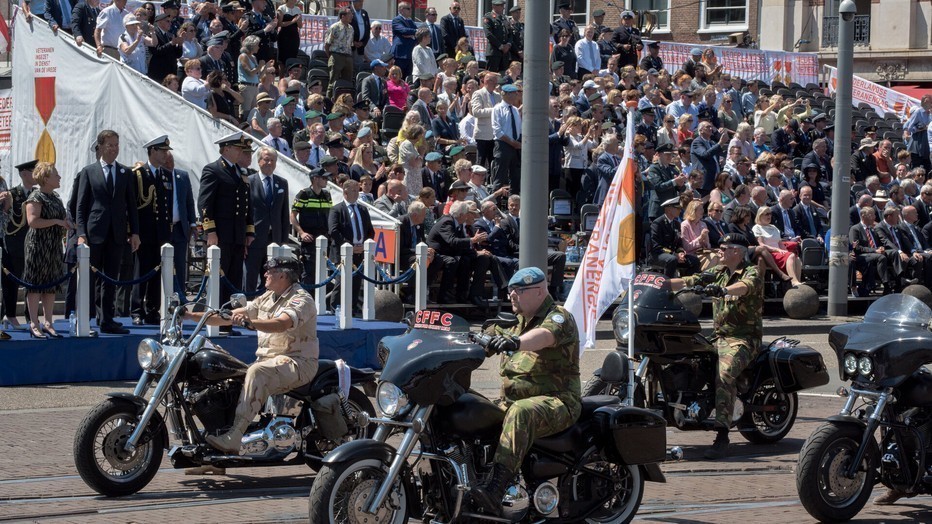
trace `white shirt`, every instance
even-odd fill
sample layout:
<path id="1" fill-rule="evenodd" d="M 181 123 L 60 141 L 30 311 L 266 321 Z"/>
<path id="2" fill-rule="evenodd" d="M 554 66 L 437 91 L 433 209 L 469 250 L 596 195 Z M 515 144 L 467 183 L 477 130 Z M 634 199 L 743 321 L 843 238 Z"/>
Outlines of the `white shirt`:
<path id="1" fill-rule="evenodd" d="M 478 140 L 493 140 L 494 136 L 491 119 L 494 106 L 501 101 L 501 97 L 493 92 L 492 94 L 483 87 L 473 93 L 471 101 L 471 111 L 476 120 L 474 137 Z"/>
<path id="2" fill-rule="evenodd" d="M 120 35 L 126 30 L 123 23 L 124 16 L 130 12 L 127 10 L 119 10 L 114 3 L 103 9 L 98 15 L 96 28 L 101 30 L 101 42 L 104 46 L 109 47 L 118 48 Z"/>
<path id="3" fill-rule="evenodd" d="M 519 142 L 521 134 L 521 118 L 520 114 L 516 108 L 503 100 L 494 106 L 492 116 L 492 126 L 495 139 L 500 139 L 504 136 L 507 136 Z M 512 123 L 512 119 L 514 119 L 514 130 L 518 135 L 513 137 Z"/>
<path id="4" fill-rule="evenodd" d="M 366 62 L 370 62 L 376 59 L 380 59 L 384 54 L 389 52 L 391 48 L 391 43 L 383 36 L 376 37 L 372 36 L 365 47 Z"/>
<path id="5" fill-rule="evenodd" d="M 585 69 L 590 72 L 594 72 L 598 71 L 601 65 L 601 57 L 598 45 L 595 41 L 582 38 L 575 43 L 575 53 L 577 57 L 577 68 L 581 69 Z"/>
<path id="6" fill-rule="evenodd" d="M 436 77 L 439 71 L 433 52 L 429 47 L 417 45 L 412 52 L 412 62 L 413 64 L 412 75 L 414 79 L 418 79 L 422 76 L 428 76 Z"/>
<path id="7" fill-rule="evenodd" d="M 474 136 L 476 124 L 476 118 L 470 113 L 465 116 L 458 124 L 461 138 L 465 138 L 468 144 L 475 145 L 476 142 Z"/>
<path id="8" fill-rule="evenodd" d="M 182 95 L 184 99 L 194 104 L 203 109 L 207 110 L 207 99 L 210 94 L 210 90 L 204 81 L 187 75 L 182 84 Z"/>

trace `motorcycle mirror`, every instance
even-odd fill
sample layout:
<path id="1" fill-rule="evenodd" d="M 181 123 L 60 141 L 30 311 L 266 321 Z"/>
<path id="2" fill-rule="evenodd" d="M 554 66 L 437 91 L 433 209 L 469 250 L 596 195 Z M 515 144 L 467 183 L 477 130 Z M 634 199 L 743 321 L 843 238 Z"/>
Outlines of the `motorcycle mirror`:
<path id="1" fill-rule="evenodd" d="M 233 309 L 246 307 L 247 301 L 245 294 L 239 293 L 231 295 L 230 303 Z"/>
<path id="2" fill-rule="evenodd" d="M 518 323 L 518 317 L 512 313 L 504 312 L 500 312 L 497 317 L 488 320 L 483 324 L 482 329 L 484 330 L 493 325 L 496 325 L 503 328 L 510 328 L 516 326 Z"/>
<path id="3" fill-rule="evenodd" d="M 710 271 L 703 271 L 699 276 L 700 282 L 704 285 L 713 284 L 717 278 L 715 274 Z"/>
<path id="4" fill-rule="evenodd" d="M 410 311 L 409 312 L 405 314 L 402 320 L 403 323 L 407 324 L 409 328 L 414 326 L 415 311 Z"/>

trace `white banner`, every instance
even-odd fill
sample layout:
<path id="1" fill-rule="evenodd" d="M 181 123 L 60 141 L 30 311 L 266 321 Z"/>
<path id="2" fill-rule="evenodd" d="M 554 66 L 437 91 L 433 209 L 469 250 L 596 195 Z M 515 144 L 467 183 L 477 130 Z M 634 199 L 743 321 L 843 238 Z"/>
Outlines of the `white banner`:
<path id="1" fill-rule="evenodd" d="M 573 314 L 579 333 L 581 349 L 594 347 L 596 336 L 596 324 L 605 311 L 628 286 L 635 273 L 635 232 L 636 210 L 634 203 L 637 197 L 635 193 L 635 181 L 637 170 L 637 163 L 633 153 L 634 133 L 634 119 L 628 119 L 623 160 L 617 170 L 591 235 L 590 240 L 565 304 L 566 309 Z"/>
<path id="2" fill-rule="evenodd" d="M 882 117 L 887 112 L 896 113 L 902 121 L 906 122 L 913 110 L 920 107 L 920 101 L 904 94 L 854 75 L 852 79 L 852 102 L 855 107 L 860 103 L 865 103 L 869 105 Z M 829 74 L 828 91 L 830 95 L 834 94 L 837 88 L 838 80 L 837 68 L 828 65 L 824 65 Z"/>
<path id="3" fill-rule="evenodd" d="M 0 90 L 0 172 L 10 188 L 20 182 L 10 174 L 12 173 L 12 164 L 10 155 L 11 149 L 12 98 L 12 89 Z"/>
<path id="4" fill-rule="evenodd" d="M 723 65 L 723 72 L 747 80 L 757 79 L 770 84 L 777 81 L 787 85 L 794 82 L 803 86 L 810 83 L 818 83 L 818 55 L 814 53 L 801 53 L 718 46 L 707 46 L 692 44 L 660 42 L 660 55 L 668 71 L 676 71 L 690 56 L 690 50 L 697 47 L 701 49 L 710 48 L 714 49 L 719 64 Z M 646 44 L 643 53 L 647 53 Z"/>

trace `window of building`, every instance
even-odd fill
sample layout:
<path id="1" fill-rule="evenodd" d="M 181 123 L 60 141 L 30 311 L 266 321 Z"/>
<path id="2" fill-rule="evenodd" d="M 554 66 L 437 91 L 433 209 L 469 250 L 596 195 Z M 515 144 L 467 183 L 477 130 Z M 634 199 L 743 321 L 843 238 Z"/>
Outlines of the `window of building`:
<path id="1" fill-rule="evenodd" d="M 746 30 L 748 27 L 748 13 L 749 9 L 748 0 L 701 0 L 700 7 L 700 28 L 706 30 L 712 30 L 716 31 L 725 30 Z"/>
<path id="2" fill-rule="evenodd" d="M 589 0 L 570 0 L 572 10 L 571 19 L 575 22 L 581 33 L 590 20 Z M 560 18 L 560 11 L 557 7 L 561 1 L 550 0 L 551 6 L 552 17 L 554 21 Z M 609 19 L 608 15 L 605 19 Z"/>
<path id="3" fill-rule="evenodd" d="M 483 19 L 484 15 L 492 11 L 491 6 L 492 8 L 491 0 L 477 0 L 477 27 L 483 27 Z M 517 4 L 517 0 L 506 0 L 505 4 L 504 13 L 507 17 L 509 9 Z M 439 11 L 438 9 L 438 15 L 442 16 Z M 463 3 L 461 0 L 461 6 Z"/>
<path id="4" fill-rule="evenodd" d="M 670 31 L 669 20 L 669 0 L 628 0 L 628 8 L 634 11 L 654 11 L 657 17 L 657 24 L 655 31 Z"/>

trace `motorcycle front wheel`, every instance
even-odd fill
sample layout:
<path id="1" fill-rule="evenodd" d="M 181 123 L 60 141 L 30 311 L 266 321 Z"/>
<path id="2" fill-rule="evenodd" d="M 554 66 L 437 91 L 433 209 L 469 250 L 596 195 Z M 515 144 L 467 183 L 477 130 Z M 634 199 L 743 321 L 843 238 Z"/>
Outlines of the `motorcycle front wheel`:
<path id="1" fill-rule="evenodd" d="M 871 494 L 875 482 L 876 470 L 879 460 L 879 452 L 872 438 L 854 478 L 847 478 L 844 474 L 858 450 L 865 430 L 852 424 L 837 424 L 829 422 L 822 425 L 808 438 L 800 452 L 796 477 L 797 489 L 802 504 L 811 516 L 822 522 L 845 522 L 856 516 L 864 506 Z"/>
<path id="2" fill-rule="evenodd" d="M 741 418 L 738 424 L 742 437 L 752 443 L 759 444 L 771 444 L 782 440 L 791 430 L 797 416 L 798 408 L 798 397 L 796 393 L 782 393 L 778 391 L 773 379 L 766 379 L 748 398 L 748 403 L 757 406 L 762 406 L 770 411 L 747 411 Z"/>
<path id="3" fill-rule="evenodd" d="M 147 485 L 155 475 L 160 465 L 165 445 L 164 434 L 161 430 L 163 423 L 159 413 L 155 412 L 149 423 L 151 428 L 160 428 L 152 430 L 147 441 L 145 436 L 133 451 L 124 450 L 124 445 L 136 428 L 138 408 L 131 402 L 111 398 L 95 406 L 85 417 L 76 432 L 73 449 L 76 468 L 84 482 L 95 491 L 106 496 L 123 496 L 135 493 Z"/>
<path id="4" fill-rule="evenodd" d="M 363 512 L 385 479 L 388 467 L 376 458 L 354 462 L 348 462 L 323 465 L 314 482 L 309 497 L 309 524 L 341 524 L 361 522 L 367 522 L 383 524 L 403 524 L 409 521 L 408 494 L 401 480 L 397 479 L 386 500 L 374 516 Z"/>

